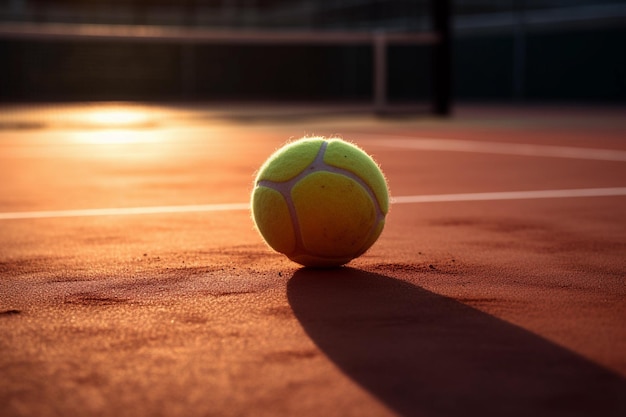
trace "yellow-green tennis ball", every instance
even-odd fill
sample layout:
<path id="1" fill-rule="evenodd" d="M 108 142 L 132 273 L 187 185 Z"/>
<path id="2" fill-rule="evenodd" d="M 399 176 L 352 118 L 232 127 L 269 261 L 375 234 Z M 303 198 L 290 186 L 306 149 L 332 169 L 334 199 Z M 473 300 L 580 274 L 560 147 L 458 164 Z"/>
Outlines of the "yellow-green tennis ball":
<path id="1" fill-rule="evenodd" d="M 303 139 L 289 143 L 275 152 L 264 164 L 257 175 L 251 199 L 253 219 L 259 231 L 269 246 L 301 265 L 317 267 L 340 266 L 361 255 L 371 247 L 381 234 L 389 207 L 389 195 L 386 181 L 379 167 L 369 155 L 355 145 L 340 139 L 327 139 L 315 137 Z"/>

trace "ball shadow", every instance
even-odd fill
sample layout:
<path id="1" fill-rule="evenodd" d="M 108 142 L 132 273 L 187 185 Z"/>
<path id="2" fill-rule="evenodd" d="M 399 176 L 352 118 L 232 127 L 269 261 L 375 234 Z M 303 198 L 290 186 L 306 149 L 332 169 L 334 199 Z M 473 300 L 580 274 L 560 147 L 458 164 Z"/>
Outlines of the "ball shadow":
<path id="1" fill-rule="evenodd" d="M 622 416 L 626 415 L 626 379 L 591 362 L 528 331 L 458 302 L 396 279 L 350 268 L 319 270 L 304 268 L 297 271 L 289 281 L 287 291 L 289 303 L 304 329 L 321 350 L 347 375 L 401 415 L 430 416 Z"/>

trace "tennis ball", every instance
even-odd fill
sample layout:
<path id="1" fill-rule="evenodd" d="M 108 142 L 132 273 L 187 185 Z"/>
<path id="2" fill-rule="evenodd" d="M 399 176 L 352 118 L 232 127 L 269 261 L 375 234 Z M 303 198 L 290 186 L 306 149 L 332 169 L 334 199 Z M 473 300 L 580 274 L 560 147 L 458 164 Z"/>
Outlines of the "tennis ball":
<path id="1" fill-rule="evenodd" d="M 258 230 L 269 246 L 295 262 L 305 266 L 318 267 L 340 266 L 361 255 L 371 247 L 381 234 L 389 207 L 389 196 L 386 181 L 379 167 L 369 155 L 355 145 L 340 139 L 332 138 L 310 137 L 291 142 L 276 151 L 261 167 L 256 178 L 251 198 L 252 215 Z"/>

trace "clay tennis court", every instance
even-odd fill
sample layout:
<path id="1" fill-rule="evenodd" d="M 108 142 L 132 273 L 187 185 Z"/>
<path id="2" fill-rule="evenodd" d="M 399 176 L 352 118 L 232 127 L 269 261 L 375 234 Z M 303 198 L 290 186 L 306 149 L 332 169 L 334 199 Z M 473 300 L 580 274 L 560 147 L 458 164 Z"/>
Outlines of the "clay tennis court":
<path id="1" fill-rule="evenodd" d="M 130 104 L 3 106 L 0 119 L 0 416 L 623 416 L 626 412 L 626 123 L 623 108 L 459 106 L 453 119 L 425 116 L 377 117 L 362 109 L 332 108 L 144 105 Z M 269 249 L 255 230 L 247 207 L 255 171 L 278 146 L 305 135 L 339 136 L 358 144 L 377 159 L 388 179 L 394 202 L 381 238 L 365 255 L 342 268 L 323 270 L 302 268 Z"/>

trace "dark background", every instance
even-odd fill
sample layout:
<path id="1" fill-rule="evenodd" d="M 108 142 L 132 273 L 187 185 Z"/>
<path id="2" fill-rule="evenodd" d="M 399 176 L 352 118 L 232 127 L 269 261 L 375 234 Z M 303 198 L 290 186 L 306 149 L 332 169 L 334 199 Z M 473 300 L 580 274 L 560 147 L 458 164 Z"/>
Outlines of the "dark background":
<path id="1" fill-rule="evenodd" d="M 372 95 L 372 48 L 368 46 L 192 45 L 97 41 L 52 41 L 44 39 L 23 40 L 0 38 L 0 101 L 95 100 L 173 100 L 356 101 L 369 100 Z M 501 1 L 457 0 L 452 3 L 453 46 L 452 51 L 453 94 L 455 99 L 470 101 L 540 101 L 622 103 L 626 101 L 626 1 Z M 54 22 L 163 25 L 246 29 L 347 30 L 421 31 L 430 29 L 429 2 L 420 1 L 348 1 L 336 2 L 269 0 L 244 1 L 102 0 L 5 0 L 0 2 L 0 22 Z M 389 98 L 392 102 L 424 101 L 432 92 L 431 51 L 429 46 L 390 46 L 388 53 Z"/>

